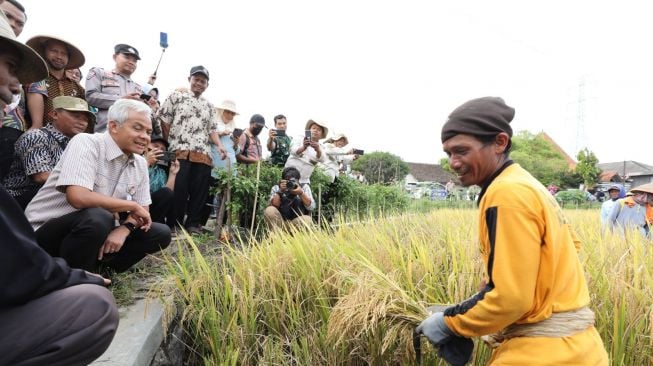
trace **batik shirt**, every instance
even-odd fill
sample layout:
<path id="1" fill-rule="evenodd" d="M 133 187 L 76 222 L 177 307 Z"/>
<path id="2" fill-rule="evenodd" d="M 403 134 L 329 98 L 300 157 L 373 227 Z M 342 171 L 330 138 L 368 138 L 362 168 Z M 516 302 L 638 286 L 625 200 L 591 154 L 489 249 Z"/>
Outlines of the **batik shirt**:
<path id="1" fill-rule="evenodd" d="M 29 177 L 35 174 L 52 171 L 59 160 L 69 140 L 69 138 L 64 135 L 49 123 L 47 126 L 36 130 L 31 130 L 21 136 L 17 141 L 15 145 L 14 160 L 11 166 L 10 170 L 3 183 L 8 192 L 14 197 L 18 197 L 35 187 L 41 186 L 41 184 L 35 182 Z"/>
<path id="2" fill-rule="evenodd" d="M 60 80 L 55 77 L 51 74 L 49 74 L 46 82 L 48 97 L 45 104 L 44 117 L 44 121 L 51 121 L 50 113 L 53 109 L 53 105 L 52 103 L 53 99 L 59 96 L 68 96 L 85 99 L 85 92 L 83 87 L 76 82 L 70 79 L 65 76 Z"/>
<path id="3" fill-rule="evenodd" d="M 170 126 L 168 139 L 170 151 L 186 150 L 204 153 L 210 155 L 211 150 L 210 145 L 209 134 L 218 131 L 218 119 L 213 105 L 208 101 L 201 97 L 195 97 L 192 93 L 176 91 L 168 96 L 155 116 L 155 124 L 165 124 Z"/>

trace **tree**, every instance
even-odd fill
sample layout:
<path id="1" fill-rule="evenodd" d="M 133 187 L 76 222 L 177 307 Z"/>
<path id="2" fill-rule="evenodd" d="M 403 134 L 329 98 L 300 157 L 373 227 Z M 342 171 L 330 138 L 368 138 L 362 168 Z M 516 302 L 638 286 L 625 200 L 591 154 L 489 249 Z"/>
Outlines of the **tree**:
<path id="1" fill-rule="evenodd" d="M 544 185 L 554 184 L 560 185 L 560 178 L 563 173 L 569 170 L 568 163 L 560 152 L 556 151 L 551 144 L 539 135 L 534 135 L 526 131 L 522 131 L 512 137 L 512 147 L 511 158 L 529 172 Z"/>
<path id="2" fill-rule="evenodd" d="M 373 152 L 364 155 L 355 160 L 352 165 L 352 169 L 359 171 L 364 175 L 368 182 L 373 183 L 381 183 L 386 184 L 402 180 L 409 173 L 409 166 L 399 157 L 387 152 Z"/>
<path id="3" fill-rule="evenodd" d="M 582 177 L 582 181 L 586 188 L 592 188 L 598 183 L 600 174 L 601 174 L 601 169 L 597 167 L 598 159 L 593 152 L 591 152 L 588 148 L 584 148 L 584 149 L 578 152 L 577 157 L 578 163 L 575 169 L 576 173 Z"/>

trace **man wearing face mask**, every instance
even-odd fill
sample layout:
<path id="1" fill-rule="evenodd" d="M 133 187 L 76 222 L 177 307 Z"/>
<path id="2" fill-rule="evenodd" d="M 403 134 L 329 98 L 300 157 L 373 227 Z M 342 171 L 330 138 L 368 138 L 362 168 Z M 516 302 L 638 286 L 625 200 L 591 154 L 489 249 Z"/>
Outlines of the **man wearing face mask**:
<path id="1" fill-rule="evenodd" d="M 250 125 L 239 138 L 239 148 L 240 152 L 236 157 L 238 162 L 244 164 L 254 164 L 260 160 L 262 155 L 262 149 L 260 141 L 258 137 L 265 125 L 265 121 L 263 116 L 259 114 L 254 114 L 250 119 Z"/>

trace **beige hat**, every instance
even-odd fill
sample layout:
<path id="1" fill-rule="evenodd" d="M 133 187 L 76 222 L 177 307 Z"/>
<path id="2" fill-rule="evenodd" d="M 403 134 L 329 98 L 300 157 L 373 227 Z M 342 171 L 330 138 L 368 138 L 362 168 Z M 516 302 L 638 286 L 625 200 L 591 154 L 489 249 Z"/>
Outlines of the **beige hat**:
<path id="1" fill-rule="evenodd" d="M 326 137 L 328 134 L 329 130 L 323 122 L 319 122 L 313 119 L 309 119 L 306 124 L 305 126 L 305 130 L 309 130 L 312 125 L 315 124 L 319 126 L 323 129 L 323 134 L 322 138 L 326 138 Z"/>
<path id="2" fill-rule="evenodd" d="M 348 138 L 342 133 L 338 133 L 333 136 L 325 141 L 327 143 L 333 143 L 339 140 L 344 139 L 345 143 L 345 145 L 348 145 L 349 143 Z"/>
<path id="3" fill-rule="evenodd" d="M 231 100 L 223 100 L 221 104 L 215 108 L 217 108 L 217 109 L 230 111 L 236 114 L 237 116 L 239 113 L 237 111 L 235 102 Z"/>
<path id="4" fill-rule="evenodd" d="M 95 119 L 95 115 L 89 107 L 88 103 L 84 100 L 79 98 L 68 96 L 59 96 L 54 98 L 52 102 L 53 106 L 53 109 L 64 109 L 68 111 L 75 111 L 86 112 L 94 123 Z"/>
<path id="5" fill-rule="evenodd" d="M 631 189 L 631 192 L 640 192 L 649 193 L 653 194 L 653 183 L 646 183 L 648 184 L 644 184 Z"/>
<path id="6" fill-rule="evenodd" d="M 44 35 L 38 35 L 40 36 L 35 36 L 29 39 L 26 44 L 31 47 L 39 53 L 39 55 L 45 58 L 45 47 L 48 41 L 52 40 L 63 43 L 68 51 L 68 64 L 66 65 L 66 69 L 73 69 L 81 67 L 85 62 L 85 58 L 82 52 L 76 47 L 70 43 L 60 38 Z"/>
<path id="7" fill-rule="evenodd" d="M 17 66 L 16 75 L 21 84 L 28 84 L 45 79 L 48 75 L 48 70 L 45 61 L 31 48 L 22 43 L 17 41 L 14 33 L 3 14 L 0 17 L 0 41 L 7 43 L 18 49 L 20 58 Z"/>

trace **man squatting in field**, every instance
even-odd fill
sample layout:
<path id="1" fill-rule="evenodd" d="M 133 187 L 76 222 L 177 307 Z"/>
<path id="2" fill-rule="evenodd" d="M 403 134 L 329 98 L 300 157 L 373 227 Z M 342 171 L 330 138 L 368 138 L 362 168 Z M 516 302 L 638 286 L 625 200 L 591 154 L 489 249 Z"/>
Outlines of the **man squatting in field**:
<path id="1" fill-rule="evenodd" d="M 514 116 L 514 109 L 506 105 L 501 98 L 486 97 L 468 101 L 453 111 L 442 128 L 441 139 L 451 167 L 464 186 L 479 185 L 482 189 L 478 200 L 480 248 L 486 271 L 482 289 L 470 298 L 445 310 L 431 315 L 418 326 L 417 331 L 426 336 L 435 346 L 459 345 L 464 338 L 483 336 L 494 348 L 489 365 L 608 365 L 608 358 L 601 339 L 594 325 L 594 314 L 589 308 L 589 293 L 577 252 L 580 248 L 580 243 L 553 197 L 539 181 L 509 158 L 512 130 L 509 124 Z M 461 347 L 469 356 L 473 347 Z"/>

